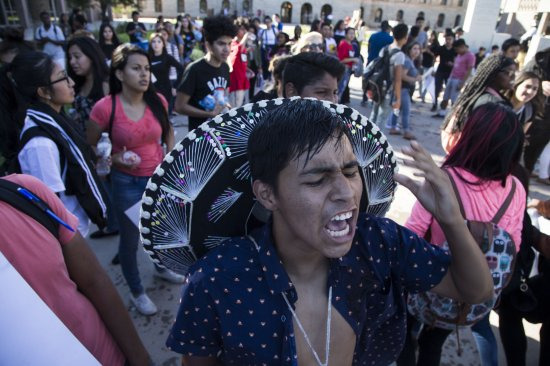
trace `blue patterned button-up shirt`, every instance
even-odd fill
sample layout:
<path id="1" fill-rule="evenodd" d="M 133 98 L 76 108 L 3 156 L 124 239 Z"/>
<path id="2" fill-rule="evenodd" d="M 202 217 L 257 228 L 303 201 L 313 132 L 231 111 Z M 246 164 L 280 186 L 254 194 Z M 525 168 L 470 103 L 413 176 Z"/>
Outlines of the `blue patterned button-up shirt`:
<path id="1" fill-rule="evenodd" d="M 284 292 L 292 305 L 297 301 L 297 293 L 278 256 L 272 240 L 270 224 L 252 234 L 258 247 L 248 238 L 233 238 L 214 249 L 192 266 L 183 290 L 182 298 L 176 321 L 167 340 L 167 346 L 174 351 L 189 356 L 216 356 L 224 365 L 298 365 L 292 315 L 282 296 Z M 388 365 L 396 359 L 403 346 L 406 328 L 406 292 L 426 291 L 438 284 L 446 273 L 450 260 L 448 253 L 428 243 L 409 230 L 388 219 L 361 214 L 358 220 L 356 235 L 351 249 L 344 257 L 331 260 L 327 286 L 333 286 L 332 304 L 353 329 L 356 335 L 356 344 L 353 365 Z"/>

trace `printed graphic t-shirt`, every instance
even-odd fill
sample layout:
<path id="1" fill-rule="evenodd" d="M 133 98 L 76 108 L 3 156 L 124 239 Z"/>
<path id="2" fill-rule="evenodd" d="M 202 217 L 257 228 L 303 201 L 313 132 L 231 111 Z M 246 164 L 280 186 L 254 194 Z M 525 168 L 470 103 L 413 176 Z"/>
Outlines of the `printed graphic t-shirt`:
<path id="1" fill-rule="evenodd" d="M 229 85 L 230 77 L 230 72 L 228 64 L 224 63 L 219 67 L 215 67 L 211 65 L 203 58 L 189 64 L 185 71 L 179 91 L 190 96 L 189 104 L 194 107 L 204 110 L 204 108 L 200 106 L 199 102 L 209 95 L 214 96 L 215 93 L 226 92 Z M 189 116 L 189 130 L 194 129 L 207 120 L 206 118 L 199 118 Z"/>

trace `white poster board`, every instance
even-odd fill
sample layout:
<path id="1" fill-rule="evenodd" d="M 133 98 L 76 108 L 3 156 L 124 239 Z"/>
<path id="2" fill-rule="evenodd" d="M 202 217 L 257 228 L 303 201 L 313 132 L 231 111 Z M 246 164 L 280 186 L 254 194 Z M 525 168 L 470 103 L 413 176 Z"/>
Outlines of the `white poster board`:
<path id="1" fill-rule="evenodd" d="M 23 365 L 28 366 L 41 365 L 72 366 L 76 365 L 87 366 L 101 365 L 49 308 L 9 262 L 0 251 L 0 291 L 1 295 L 0 306 L 0 365 Z"/>

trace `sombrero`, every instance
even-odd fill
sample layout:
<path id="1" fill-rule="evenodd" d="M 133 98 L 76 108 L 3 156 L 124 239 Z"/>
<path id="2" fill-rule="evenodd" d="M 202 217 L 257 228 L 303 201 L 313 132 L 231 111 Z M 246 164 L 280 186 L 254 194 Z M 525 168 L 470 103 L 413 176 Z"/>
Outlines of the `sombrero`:
<path id="1" fill-rule="evenodd" d="M 279 98 L 245 105 L 217 116 L 189 133 L 164 159 L 148 182 L 142 201 L 140 223 L 140 232 L 145 251 L 149 254 L 154 262 L 184 275 L 190 266 L 208 251 L 230 237 L 247 235 L 250 230 L 260 224 L 255 206 L 247 155 L 248 138 L 255 125 L 266 113 L 292 100 Z M 393 179 L 396 164 L 393 152 L 385 137 L 378 127 L 353 108 L 324 101 L 320 104 L 338 116 L 350 131 L 353 147 L 359 163 L 365 191 L 360 209 L 374 215 L 383 216 L 388 209 L 394 196 L 395 183 Z"/>

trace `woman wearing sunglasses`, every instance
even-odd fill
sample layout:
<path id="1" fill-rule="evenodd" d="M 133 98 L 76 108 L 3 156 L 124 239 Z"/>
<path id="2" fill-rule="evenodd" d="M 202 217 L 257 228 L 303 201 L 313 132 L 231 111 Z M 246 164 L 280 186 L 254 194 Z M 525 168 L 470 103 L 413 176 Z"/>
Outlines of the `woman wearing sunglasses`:
<path id="1" fill-rule="evenodd" d="M 78 132 L 74 121 L 67 117 L 63 110 L 64 106 L 73 103 L 75 95 L 73 80 L 67 75 L 65 70 L 55 63 L 50 56 L 41 52 L 26 52 L 17 56 L 14 61 L 2 70 L 2 88 L 6 109 L 2 115 L 13 117 L 14 124 L 22 125 L 18 149 L 17 160 L 20 172 L 37 177 L 57 194 L 67 209 L 79 218 L 79 231 L 84 236 L 88 234 L 90 219 L 101 228 L 105 226 L 106 207 L 102 188 L 94 167 L 93 152 Z"/>

